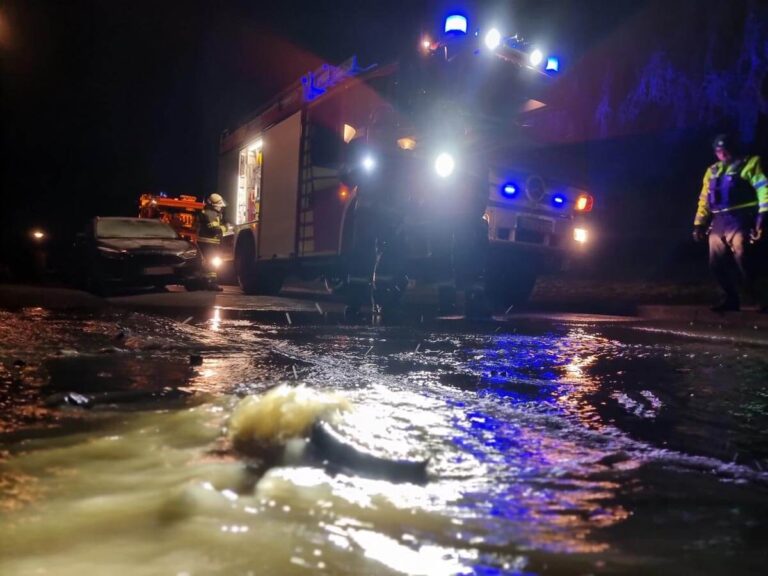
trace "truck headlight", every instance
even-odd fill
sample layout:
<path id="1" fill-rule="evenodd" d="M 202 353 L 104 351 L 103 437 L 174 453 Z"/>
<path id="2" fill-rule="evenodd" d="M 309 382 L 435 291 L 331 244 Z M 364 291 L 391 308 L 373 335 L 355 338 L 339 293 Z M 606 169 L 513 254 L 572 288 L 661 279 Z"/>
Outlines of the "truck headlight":
<path id="1" fill-rule="evenodd" d="M 585 244 L 588 240 L 588 231 L 583 228 L 574 228 L 573 233 L 574 240 L 578 243 Z"/>
<path id="2" fill-rule="evenodd" d="M 486 34 L 484 38 L 484 42 L 486 46 L 489 50 L 494 50 L 500 46 L 502 36 L 498 29 L 492 27 Z"/>
<path id="3" fill-rule="evenodd" d="M 366 155 L 362 160 L 362 165 L 366 172 L 372 172 L 376 166 L 376 162 L 372 155 Z"/>
<path id="4" fill-rule="evenodd" d="M 437 156 L 434 166 L 436 172 L 441 178 L 446 178 L 453 173 L 455 166 L 454 157 L 448 153 L 442 153 Z"/>

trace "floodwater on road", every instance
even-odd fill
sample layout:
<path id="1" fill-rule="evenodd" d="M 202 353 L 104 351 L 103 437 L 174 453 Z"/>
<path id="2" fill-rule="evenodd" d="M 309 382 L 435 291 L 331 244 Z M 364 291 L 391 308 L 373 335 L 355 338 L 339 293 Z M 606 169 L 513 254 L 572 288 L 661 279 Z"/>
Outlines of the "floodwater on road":
<path id="1" fill-rule="evenodd" d="M 118 310 L 74 314 L 32 308 L 0 314 L 0 574 L 436 574 L 680 574 L 763 573 L 768 551 L 768 348 L 636 331 L 631 327 L 588 320 L 521 320 L 503 324 L 412 325 L 388 327 L 290 321 L 263 322 L 221 309 L 188 322 Z M 345 398 L 344 431 L 359 443 L 385 453 L 406 450 L 429 458 L 426 483 L 392 482 L 302 459 L 238 453 L 228 442 L 229 418 L 241 397 L 265 393 L 281 383 Z"/>

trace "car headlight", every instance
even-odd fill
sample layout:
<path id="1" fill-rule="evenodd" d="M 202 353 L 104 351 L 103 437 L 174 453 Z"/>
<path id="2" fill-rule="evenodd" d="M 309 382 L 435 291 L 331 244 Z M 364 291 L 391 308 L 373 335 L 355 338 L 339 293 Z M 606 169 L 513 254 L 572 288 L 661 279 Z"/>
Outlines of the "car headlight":
<path id="1" fill-rule="evenodd" d="M 183 251 L 180 255 L 180 257 L 186 260 L 196 258 L 199 254 L 198 250 L 194 249 L 190 249 L 190 250 Z"/>
<path id="2" fill-rule="evenodd" d="M 455 162 L 453 156 L 448 153 L 442 153 L 437 156 L 434 166 L 436 172 L 441 178 L 446 178 L 453 173 L 455 166 Z"/>

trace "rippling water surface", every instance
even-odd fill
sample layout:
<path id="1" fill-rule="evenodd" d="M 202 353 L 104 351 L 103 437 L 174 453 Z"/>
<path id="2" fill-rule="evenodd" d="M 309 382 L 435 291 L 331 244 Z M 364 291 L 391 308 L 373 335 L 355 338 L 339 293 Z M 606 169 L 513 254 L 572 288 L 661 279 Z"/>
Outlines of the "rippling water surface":
<path id="1" fill-rule="evenodd" d="M 124 312 L 76 315 L 31 309 L 0 313 L 0 574 L 295 574 L 679 574 L 762 573 L 768 532 L 768 358 L 765 348 L 692 340 L 590 322 L 520 322 L 503 327 L 380 327 L 290 324 L 266 325 L 219 310 L 188 323 Z M 280 383 L 343 395 L 352 407 L 343 420 L 345 434 L 376 451 L 428 455 L 429 481 L 423 485 L 387 482 L 301 460 L 237 454 L 227 442 L 228 417 L 242 395 L 260 394 Z"/>

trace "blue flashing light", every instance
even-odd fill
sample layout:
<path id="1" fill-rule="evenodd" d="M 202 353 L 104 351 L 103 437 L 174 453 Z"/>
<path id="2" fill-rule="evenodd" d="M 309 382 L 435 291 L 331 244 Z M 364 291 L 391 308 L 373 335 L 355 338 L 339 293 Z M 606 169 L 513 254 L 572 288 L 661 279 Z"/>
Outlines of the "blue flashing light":
<path id="1" fill-rule="evenodd" d="M 548 57 L 545 69 L 546 71 L 555 72 L 559 72 L 560 68 L 560 61 L 558 57 Z"/>
<path id="2" fill-rule="evenodd" d="M 447 33 L 452 33 L 450 32 L 465 34 L 467 33 L 467 20 L 466 16 L 459 14 L 450 14 L 445 20 L 444 32 Z"/>
<path id="3" fill-rule="evenodd" d="M 508 182 L 502 186 L 500 191 L 501 195 L 507 198 L 513 198 L 517 196 L 519 192 L 519 188 L 516 184 L 512 182 Z"/>
<path id="4" fill-rule="evenodd" d="M 554 206 L 559 208 L 564 206 L 566 202 L 566 197 L 562 194 L 559 193 L 552 196 L 552 203 Z"/>

